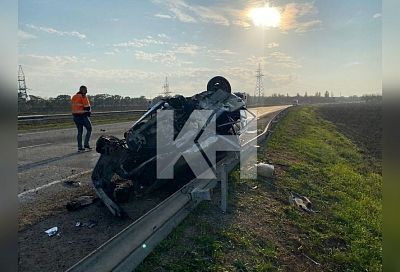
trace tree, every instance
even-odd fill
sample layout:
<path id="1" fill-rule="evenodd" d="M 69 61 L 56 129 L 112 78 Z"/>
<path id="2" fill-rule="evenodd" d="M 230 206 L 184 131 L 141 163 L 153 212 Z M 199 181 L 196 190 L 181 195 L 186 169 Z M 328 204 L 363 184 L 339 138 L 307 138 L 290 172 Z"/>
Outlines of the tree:
<path id="1" fill-rule="evenodd" d="M 325 98 L 329 98 L 329 91 L 326 91 L 324 95 Z"/>

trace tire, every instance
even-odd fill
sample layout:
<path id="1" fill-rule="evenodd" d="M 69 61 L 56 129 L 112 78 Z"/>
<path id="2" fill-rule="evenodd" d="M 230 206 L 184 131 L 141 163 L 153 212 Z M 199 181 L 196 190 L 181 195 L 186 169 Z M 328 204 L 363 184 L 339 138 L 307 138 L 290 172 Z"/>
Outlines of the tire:
<path id="1" fill-rule="evenodd" d="M 231 93 L 231 86 L 228 80 L 221 76 L 217 76 L 215 77 L 214 77 L 210 80 L 209 81 L 207 85 L 207 91 L 212 91 L 216 92 L 217 90 L 221 89 L 226 92 Z"/>

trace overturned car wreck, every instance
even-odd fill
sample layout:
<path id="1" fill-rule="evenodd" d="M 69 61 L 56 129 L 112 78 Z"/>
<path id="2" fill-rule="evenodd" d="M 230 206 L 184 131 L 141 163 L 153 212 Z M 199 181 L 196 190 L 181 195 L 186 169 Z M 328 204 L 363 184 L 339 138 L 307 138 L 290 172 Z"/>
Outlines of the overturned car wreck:
<path id="1" fill-rule="evenodd" d="M 234 135 L 230 139 L 232 145 L 239 145 L 240 128 L 243 121 L 241 110 L 246 110 L 246 105 L 242 98 L 232 93 L 230 84 L 226 79 L 220 76 L 216 76 L 207 83 L 207 90 L 190 97 L 185 97 L 179 95 L 161 100 L 151 107 L 124 135 L 124 140 L 113 136 L 101 136 L 96 142 L 96 151 L 101 154 L 92 174 L 92 180 L 97 194 L 111 212 L 117 216 L 124 216 L 124 210 L 116 203 L 115 196 L 116 185 L 112 180 L 115 175 L 131 181 L 133 191 L 138 192 L 148 193 L 161 185 L 173 181 L 173 179 L 160 179 L 157 175 L 157 170 L 162 171 L 173 164 L 175 171 L 175 176 L 186 176 L 188 181 L 197 175 L 189 165 L 182 154 L 190 154 L 191 158 L 196 160 L 196 156 L 202 156 L 207 149 L 219 144 L 217 137 L 208 136 L 203 122 L 196 123 L 196 119 L 190 117 L 195 110 L 207 110 L 211 113 L 207 122 L 213 119 L 215 123 L 215 135 Z M 190 132 L 186 126 L 201 127 L 201 133 L 196 138 L 183 136 L 170 144 L 157 149 L 157 139 L 163 139 L 163 130 L 157 129 L 161 125 L 156 122 L 165 122 L 159 115 L 166 110 L 173 110 L 173 129 L 174 139 L 178 136 L 183 128 Z M 176 156 L 176 160 L 168 160 L 164 165 L 157 164 L 157 160 L 170 154 Z M 208 140 L 202 143 L 200 149 L 197 141 L 200 136 Z M 221 160 L 224 156 L 224 152 L 219 152 L 214 160 Z M 234 137 L 237 141 L 231 141 Z M 209 165 L 213 163 L 208 161 Z"/>

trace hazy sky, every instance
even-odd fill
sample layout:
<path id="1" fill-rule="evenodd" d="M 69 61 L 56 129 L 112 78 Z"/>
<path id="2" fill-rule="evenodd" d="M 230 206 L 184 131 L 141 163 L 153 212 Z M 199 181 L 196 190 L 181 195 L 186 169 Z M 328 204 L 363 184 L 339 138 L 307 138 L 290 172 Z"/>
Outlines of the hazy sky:
<path id="1" fill-rule="evenodd" d="M 163 80 L 168 76 L 171 91 L 188 95 L 204 90 L 209 79 L 216 75 L 222 75 L 230 81 L 233 89 L 254 93 L 256 79 L 255 74 L 259 62 L 265 75 L 263 79 L 266 96 L 275 93 L 293 94 L 328 90 L 336 95 L 381 93 L 381 1 L 373 0 L 258 1 L 254 0 L 193 1 L 187 0 L 115 0 L 111 1 L 89 0 L 76 1 L 34 0 L 20 0 L 19 5 L 19 64 L 23 65 L 30 94 L 47 97 L 62 94 L 72 94 L 83 84 L 87 85 L 90 93 L 107 93 L 128 96 L 141 96 L 153 97 L 162 92 Z M 247 12 L 252 8 L 261 7 L 267 4 L 278 9 L 281 14 L 281 23 L 278 28 L 255 27 Z"/>

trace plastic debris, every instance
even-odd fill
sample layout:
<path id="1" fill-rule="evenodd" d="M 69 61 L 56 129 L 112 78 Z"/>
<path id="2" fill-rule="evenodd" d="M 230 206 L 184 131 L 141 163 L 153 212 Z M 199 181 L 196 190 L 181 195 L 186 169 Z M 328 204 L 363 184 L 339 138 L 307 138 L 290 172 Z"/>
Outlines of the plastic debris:
<path id="1" fill-rule="evenodd" d="M 55 235 L 55 233 L 56 235 L 58 231 L 58 227 L 53 227 L 49 229 L 44 232 L 50 237 Z"/>
<path id="2" fill-rule="evenodd" d="M 79 221 L 75 223 L 75 227 L 77 227 L 81 226 L 81 221 L 80 223 Z"/>
<path id="3" fill-rule="evenodd" d="M 300 195 L 294 192 L 291 192 L 289 199 L 289 202 L 294 205 L 301 208 L 306 211 L 309 212 L 314 212 L 314 210 L 312 210 L 312 204 L 310 200 L 307 197 L 303 196 Z"/>
<path id="4" fill-rule="evenodd" d="M 91 196 L 81 196 L 71 201 L 66 204 L 66 207 L 68 211 L 73 211 L 84 207 L 90 205 L 95 202 L 95 197 Z"/>
<path id="5" fill-rule="evenodd" d="M 257 170 L 257 174 L 263 177 L 269 178 L 273 177 L 274 171 L 274 166 L 270 164 L 262 163 L 258 163 L 257 165 L 256 163 Z"/>

